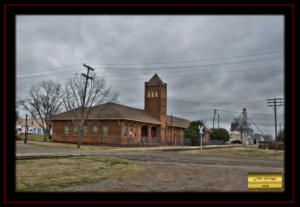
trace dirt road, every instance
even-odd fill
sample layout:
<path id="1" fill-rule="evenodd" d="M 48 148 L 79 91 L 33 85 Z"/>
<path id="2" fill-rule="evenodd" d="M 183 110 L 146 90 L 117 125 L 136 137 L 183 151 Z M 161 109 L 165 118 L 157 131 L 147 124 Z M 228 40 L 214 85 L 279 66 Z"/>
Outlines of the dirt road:
<path id="1" fill-rule="evenodd" d="M 113 191 L 124 192 L 133 191 L 138 192 L 142 191 L 147 192 L 194 191 L 200 192 L 217 191 L 237 191 L 235 192 L 247 191 L 247 178 L 248 172 L 284 172 L 284 162 L 279 160 L 252 159 L 246 158 L 203 156 L 175 152 L 155 151 L 94 150 L 82 150 L 61 148 L 44 147 L 17 143 L 17 153 L 45 153 L 68 154 L 100 155 L 105 156 L 112 156 L 124 159 L 132 160 L 146 168 L 146 173 L 138 178 L 130 179 L 110 179 L 97 183 L 78 186 L 72 186 L 58 191 L 96 191 L 115 192 Z"/>

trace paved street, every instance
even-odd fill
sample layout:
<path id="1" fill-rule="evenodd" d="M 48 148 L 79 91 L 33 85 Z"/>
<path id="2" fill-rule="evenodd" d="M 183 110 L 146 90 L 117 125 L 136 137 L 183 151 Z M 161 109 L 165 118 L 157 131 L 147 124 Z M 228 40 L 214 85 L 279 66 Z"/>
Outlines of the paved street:
<path id="1" fill-rule="evenodd" d="M 239 158 L 225 157 L 205 156 L 201 156 L 197 155 L 180 153 L 171 151 L 138 151 L 128 150 L 124 151 L 120 150 L 109 150 L 111 149 L 103 150 L 87 150 L 64 148 L 58 148 L 41 146 L 37 146 L 28 144 L 26 145 L 22 143 L 17 143 L 17 153 L 42 153 L 69 154 L 92 155 L 112 156 L 125 159 L 139 161 L 150 161 L 165 162 L 188 163 L 202 164 L 223 165 L 232 165 L 251 166 L 274 167 L 283 168 L 284 162 L 279 160 L 274 160 Z"/>

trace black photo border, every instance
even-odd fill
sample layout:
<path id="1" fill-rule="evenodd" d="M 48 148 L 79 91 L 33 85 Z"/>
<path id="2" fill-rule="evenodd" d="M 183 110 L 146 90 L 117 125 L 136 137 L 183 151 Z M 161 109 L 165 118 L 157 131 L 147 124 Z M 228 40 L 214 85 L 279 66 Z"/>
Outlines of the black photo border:
<path id="1" fill-rule="evenodd" d="M 3 203 L 8 204 L 56 204 L 60 203 L 71 204 L 87 204 L 91 203 L 102 204 L 109 204 L 126 203 L 130 204 L 157 203 L 176 204 L 180 203 L 185 204 L 216 204 L 220 203 L 233 204 L 291 204 L 295 203 L 295 4 L 53 4 L 25 4 L 3 4 L 3 120 Z M 204 14 L 235 14 L 239 15 L 248 14 L 281 14 L 285 16 L 285 116 L 286 136 L 292 139 L 286 140 L 285 161 L 285 192 L 253 192 L 237 193 L 235 192 L 225 193 L 113 193 L 25 193 L 15 192 L 15 142 L 14 137 L 15 117 L 7 114 L 15 114 L 15 74 L 16 60 L 15 53 L 16 49 L 15 40 L 15 16 L 23 14 L 48 14 L 52 15 L 63 14 L 69 15 L 96 14 L 130 14 L 135 15 L 144 14 L 166 14 L 170 15 L 175 14 L 195 14 L 199 15 Z"/>

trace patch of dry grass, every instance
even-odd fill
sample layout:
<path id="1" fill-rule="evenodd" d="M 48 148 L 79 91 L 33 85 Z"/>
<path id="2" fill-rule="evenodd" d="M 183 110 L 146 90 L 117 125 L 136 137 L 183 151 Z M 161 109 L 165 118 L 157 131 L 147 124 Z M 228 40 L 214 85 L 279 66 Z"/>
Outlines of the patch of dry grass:
<path id="1" fill-rule="evenodd" d="M 282 150 L 268 150 L 260 149 L 259 150 L 257 146 L 253 146 L 249 147 L 239 147 L 231 148 L 213 149 L 195 150 L 180 152 L 181 153 L 195 154 L 204 155 L 214 156 L 233 157 L 244 157 L 257 158 L 268 159 L 283 160 L 284 158 L 284 151 Z"/>
<path id="2" fill-rule="evenodd" d="M 200 146 L 156 146 L 158 147 L 154 146 L 156 147 L 121 147 L 111 148 L 114 150 L 131 151 L 129 150 L 138 151 L 169 151 L 175 150 L 173 151 L 187 150 L 191 150 L 195 149 L 195 150 L 200 148 Z M 240 145 L 207 145 L 202 147 L 204 148 L 202 149 L 217 148 L 221 148 L 234 146 L 235 147 L 242 146 Z"/>
<path id="3" fill-rule="evenodd" d="M 81 145 L 79 149 L 84 150 L 105 150 L 107 149 L 112 150 L 133 151 L 157 151 L 178 150 L 188 150 L 197 149 L 201 146 L 160 146 L 146 147 L 142 146 L 138 147 L 132 147 L 124 146 L 120 147 L 108 146 L 85 145 Z M 57 147 L 70 148 L 77 149 L 77 144 L 71 143 L 67 143 L 47 142 L 40 142 L 31 140 L 26 142 L 28 143 L 28 144 L 40 146 Z M 203 149 L 210 148 L 216 148 L 232 146 L 240 146 L 238 145 L 210 145 L 206 146 L 203 146 Z"/>
<path id="4" fill-rule="evenodd" d="M 144 172 L 144 168 L 134 163 L 127 160 L 124 160 L 111 157 L 95 156 L 77 156 L 79 157 L 63 158 L 37 159 L 31 160 L 16 160 L 16 191 L 29 192 L 45 191 L 54 190 L 70 186 L 95 182 L 110 178 L 127 178 L 139 175 Z"/>
<path id="5" fill-rule="evenodd" d="M 42 142 L 30 140 L 31 141 L 27 141 L 27 144 L 35 145 L 40 146 L 55 147 L 70 148 L 77 149 L 77 144 L 71 143 L 66 143 L 48 142 Z M 85 145 L 81 145 L 79 149 L 84 150 L 100 150 L 109 149 L 113 149 L 116 147 L 103 146 Z"/>

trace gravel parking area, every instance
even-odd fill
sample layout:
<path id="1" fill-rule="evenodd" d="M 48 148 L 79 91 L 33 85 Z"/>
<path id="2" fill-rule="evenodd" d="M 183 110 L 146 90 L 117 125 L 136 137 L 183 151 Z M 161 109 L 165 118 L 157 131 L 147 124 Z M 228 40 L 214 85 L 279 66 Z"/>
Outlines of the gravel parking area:
<path id="1" fill-rule="evenodd" d="M 245 158 L 225 157 L 203 156 L 175 152 L 163 151 L 138 151 L 106 150 L 84 150 L 46 147 L 17 143 L 17 153 L 37 153 L 41 154 L 45 153 L 66 154 L 97 155 L 118 157 L 118 158 L 131 160 L 146 168 L 146 173 L 136 178 L 126 179 L 108 179 L 98 183 L 89 184 L 78 186 L 69 187 L 58 191 L 76 191 L 119 192 L 168 192 L 172 191 L 179 192 L 194 191 L 205 192 L 214 191 L 219 192 L 230 191 L 239 192 L 248 191 L 247 186 L 247 178 L 248 172 L 284 172 L 284 162 L 280 160 L 254 159 Z"/>
<path id="2" fill-rule="evenodd" d="M 268 172 L 272 171 L 277 172 L 283 172 L 283 168 L 268 168 L 270 167 L 263 168 L 255 166 L 248 167 L 240 166 L 218 165 L 196 164 L 172 163 L 147 161 L 149 162 L 135 162 L 146 168 L 146 173 L 138 178 L 124 179 L 108 179 L 98 183 L 69 187 L 57 191 L 62 192 L 248 192 L 247 183 L 247 178 L 248 172 Z"/>

